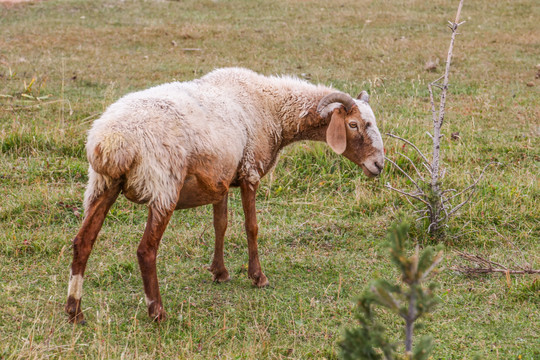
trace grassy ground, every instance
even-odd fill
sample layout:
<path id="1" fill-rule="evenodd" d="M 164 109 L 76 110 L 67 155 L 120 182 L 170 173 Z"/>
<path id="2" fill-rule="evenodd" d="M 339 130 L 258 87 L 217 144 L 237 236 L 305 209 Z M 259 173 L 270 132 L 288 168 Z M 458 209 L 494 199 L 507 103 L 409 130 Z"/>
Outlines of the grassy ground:
<path id="1" fill-rule="evenodd" d="M 429 153 L 430 114 L 426 84 L 439 75 L 424 71 L 426 61 L 439 59 L 442 68 L 450 35 L 444 23 L 454 17 L 457 1 L 278 1 L 41 1 L 0 8 L 0 305 L 0 358 L 233 358 L 337 358 L 344 328 L 353 326 L 354 300 L 372 277 L 396 278 L 383 241 L 388 224 L 413 208 L 402 198 L 382 187 L 387 182 L 407 188 L 407 180 L 388 166 L 380 179 L 368 181 L 358 169 L 320 144 L 299 143 L 286 149 L 272 176 L 265 179 L 258 194 L 261 263 L 272 284 L 264 290 L 252 288 L 247 278 L 247 252 L 238 193 L 232 193 L 225 259 L 234 280 L 226 284 L 215 285 L 205 267 L 210 263 L 213 244 L 210 207 L 177 212 L 165 234 L 157 264 L 162 293 L 170 319 L 159 326 L 148 320 L 135 252 L 145 224 L 146 210 L 121 198 L 112 209 L 88 264 L 83 303 L 88 325 L 70 326 L 63 312 L 71 254 L 70 243 L 80 224 L 87 165 L 84 152 L 85 132 L 102 110 L 126 92 L 169 81 L 193 79 L 217 67 L 244 66 L 266 74 L 287 73 L 331 85 L 353 94 L 367 88 L 382 132 L 392 132 L 412 140 Z M 436 342 L 433 359 L 471 359 L 476 353 L 487 359 L 540 359 L 540 298 L 538 277 L 492 275 L 470 278 L 449 269 L 460 262 L 453 250 L 467 250 L 507 264 L 528 262 L 540 268 L 539 188 L 540 134 L 540 80 L 535 77 L 540 50 L 539 5 L 534 0 L 498 1 L 466 1 L 462 15 L 466 21 L 456 42 L 443 150 L 447 187 L 463 187 L 491 160 L 503 163 L 487 170 L 473 205 L 464 208 L 450 224 L 446 245 L 445 269 L 437 276 L 441 304 L 418 334 L 432 333 Z M 414 156 L 413 152 L 385 136 L 387 156 L 396 160 L 398 151 Z M 385 321 L 399 335 L 397 320 L 386 316 Z M 414 230 L 423 244 L 426 240 L 420 227 Z M 459 131 L 461 139 L 453 142 L 448 134 Z"/>

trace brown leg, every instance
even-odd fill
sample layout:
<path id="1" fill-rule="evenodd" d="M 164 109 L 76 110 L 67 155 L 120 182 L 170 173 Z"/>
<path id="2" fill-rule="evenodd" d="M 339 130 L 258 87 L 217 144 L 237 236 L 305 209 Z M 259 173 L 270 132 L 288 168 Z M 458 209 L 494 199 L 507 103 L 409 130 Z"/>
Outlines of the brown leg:
<path id="1" fill-rule="evenodd" d="M 249 260 L 248 267 L 248 276 L 253 280 L 253 284 L 259 287 L 264 287 L 270 284 L 269 283 L 261 268 L 258 255 L 257 241 L 258 227 L 256 217 L 256 209 L 255 205 L 257 185 L 251 184 L 243 180 L 240 185 L 241 190 L 242 204 L 245 216 L 245 227 L 247 235 L 248 243 Z"/>
<path id="2" fill-rule="evenodd" d="M 67 302 L 65 306 L 65 310 L 69 316 L 69 321 L 75 323 L 84 323 L 84 317 L 81 308 L 81 302 L 83 278 L 87 262 L 93 246 L 107 214 L 110 208 L 115 201 L 120 191 L 120 187 L 116 184 L 105 191 L 91 202 L 86 210 L 86 214 L 81 228 L 73 241 L 73 260 L 71 266 Z"/>
<path id="3" fill-rule="evenodd" d="M 143 281 L 146 302 L 148 307 L 148 315 L 155 321 L 161 321 L 165 319 L 166 315 L 164 311 L 160 294 L 156 269 L 156 261 L 157 253 L 160 241 L 174 210 L 174 208 L 161 213 L 151 206 L 149 208 L 149 214 L 146 227 L 140 244 L 137 251 L 137 255 Z"/>
<path id="4" fill-rule="evenodd" d="M 224 264 L 224 238 L 227 226 L 227 211 L 228 192 L 220 202 L 213 205 L 213 221 L 215 232 L 215 248 L 213 261 L 208 270 L 213 273 L 213 280 L 216 282 L 225 282 L 230 280 L 229 274 Z"/>

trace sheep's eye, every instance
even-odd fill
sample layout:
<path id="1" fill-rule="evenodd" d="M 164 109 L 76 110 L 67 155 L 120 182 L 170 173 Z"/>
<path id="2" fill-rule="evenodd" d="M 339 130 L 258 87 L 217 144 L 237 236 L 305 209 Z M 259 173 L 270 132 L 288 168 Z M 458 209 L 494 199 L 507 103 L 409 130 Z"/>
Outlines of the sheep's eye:
<path id="1" fill-rule="evenodd" d="M 351 122 L 350 124 L 349 122 L 349 127 L 353 129 L 356 129 L 358 127 L 356 123 L 355 122 Z"/>

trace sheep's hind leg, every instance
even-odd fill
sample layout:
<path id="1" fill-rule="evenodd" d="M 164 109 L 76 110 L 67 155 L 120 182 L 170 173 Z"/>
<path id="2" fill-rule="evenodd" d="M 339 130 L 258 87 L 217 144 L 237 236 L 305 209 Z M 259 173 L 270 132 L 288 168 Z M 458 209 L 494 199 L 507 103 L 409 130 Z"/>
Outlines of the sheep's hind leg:
<path id="1" fill-rule="evenodd" d="M 227 211 L 228 192 L 219 203 L 213 204 L 213 221 L 215 232 L 215 249 L 212 263 L 208 270 L 213 273 L 213 280 L 216 282 L 225 282 L 230 280 L 229 274 L 224 264 L 224 238 L 227 227 Z"/>
<path id="2" fill-rule="evenodd" d="M 75 323 L 84 323 L 84 317 L 81 308 L 81 302 L 83 278 L 87 262 L 93 246 L 107 214 L 110 208 L 117 198 L 120 188 L 118 184 L 114 184 L 89 203 L 81 228 L 76 236 L 73 240 L 73 260 L 71 266 L 67 302 L 65 306 L 65 310 L 69 316 L 69 321 Z"/>
<path id="3" fill-rule="evenodd" d="M 242 181 L 240 185 L 241 190 L 242 204 L 245 216 L 245 227 L 247 235 L 249 256 L 248 271 L 248 275 L 252 280 L 254 285 L 258 287 L 264 287 L 269 285 L 267 278 L 262 271 L 259 260 L 257 240 L 258 228 L 256 217 L 256 210 L 255 203 L 258 184 L 254 185 L 246 181 Z"/>
<path id="4" fill-rule="evenodd" d="M 160 212 L 154 206 L 150 205 L 147 223 L 142 239 L 137 251 L 137 255 L 143 281 L 146 302 L 149 316 L 155 321 L 161 321 L 166 318 L 166 314 L 163 308 L 162 302 L 160 294 L 156 269 L 156 261 L 158 248 L 163 234 L 173 213 L 174 208 Z"/>

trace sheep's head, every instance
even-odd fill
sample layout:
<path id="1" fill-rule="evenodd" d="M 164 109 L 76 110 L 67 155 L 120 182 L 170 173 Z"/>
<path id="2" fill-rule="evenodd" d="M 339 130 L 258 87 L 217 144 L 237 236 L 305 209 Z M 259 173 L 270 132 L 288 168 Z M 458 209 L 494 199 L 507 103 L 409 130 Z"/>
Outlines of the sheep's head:
<path id="1" fill-rule="evenodd" d="M 369 97 L 366 91 L 362 91 L 356 100 L 346 94 L 337 92 L 326 96 L 320 101 L 317 109 L 321 117 L 325 118 L 330 116 L 331 118 L 326 134 L 326 141 L 331 148 L 338 154 L 342 154 L 350 160 L 362 167 L 364 174 L 370 177 L 378 176 L 382 171 L 384 164 L 384 152 L 382 140 L 380 133 L 377 127 L 375 116 L 369 104 Z"/>

